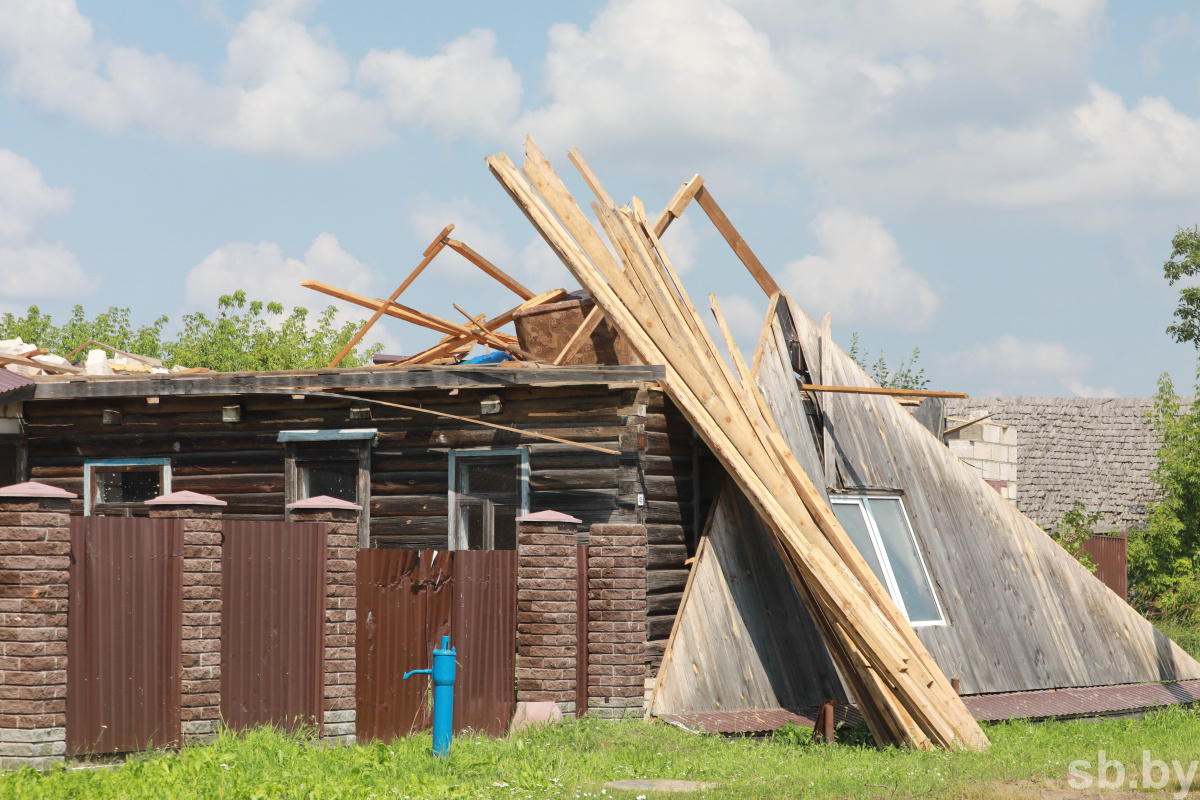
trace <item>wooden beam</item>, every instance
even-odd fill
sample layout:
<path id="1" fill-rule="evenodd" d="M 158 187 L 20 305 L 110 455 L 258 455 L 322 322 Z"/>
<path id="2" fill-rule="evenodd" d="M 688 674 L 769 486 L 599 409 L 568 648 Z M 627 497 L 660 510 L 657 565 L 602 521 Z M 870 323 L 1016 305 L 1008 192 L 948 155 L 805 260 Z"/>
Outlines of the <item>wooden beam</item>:
<path id="1" fill-rule="evenodd" d="M 835 386 L 829 385 L 801 384 L 800 388 L 806 391 L 815 392 L 823 392 L 882 395 L 901 397 L 912 397 L 970 399 L 968 394 L 958 392 L 912 389 L 903 389 L 876 387 Z"/>
<path id="2" fill-rule="evenodd" d="M 450 224 L 441 231 L 430 246 L 423 251 L 424 258 L 413 271 L 391 295 L 388 302 L 393 303 L 408 287 L 436 256 L 445 245 L 445 239 L 454 228 L 454 224 Z M 356 347 L 363 337 L 385 312 L 388 306 L 384 305 L 379 307 L 377 311 L 351 339 L 347 344 L 334 358 L 328 366 L 334 368 Z"/>
<path id="3" fill-rule="evenodd" d="M 661 237 L 673 220 L 681 216 L 688 205 L 702 187 L 704 182 L 700 174 L 695 174 L 693 178 L 683 184 L 660 215 L 654 225 L 655 235 Z"/>
<path id="4" fill-rule="evenodd" d="M 615 206 L 617 205 L 576 147 L 572 147 L 567 156 L 580 173 L 589 187 L 601 202 L 608 206 Z"/>
<path id="5" fill-rule="evenodd" d="M 943 432 L 943 436 L 956 432 L 986 420 L 993 416 L 997 412 L 992 412 L 972 420 L 947 428 Z"/>
<path id="6" fill-rule="evenodd" d="M 483 323 L 488 330 L 493 331 L 512 322 L 516 312 L 533 306 L 560 301 L 569 294 L 563 289 L 556 289 L 541 294 Z M 467 341 L 468 337 L 453 335 L 445 338 L 436 345 L 422 352 L 394 364 L 399 365 L 422 364 L 453 353 Z"/>
<path id="7" fill-rule="evenodd" d="M 474 327 L 478 328 L 481 335 L 485 337 L 488 345 L 494 348 L 503 350 L 526 360 L 537 363 L 546 364 L 544 360 L 502 339 L 479 323 L 467 312 L 456 304 L 452 306 L 466 317 Z"/>
<path id="8" fill-rule="evenodd" d="M 464 243 L 455 239 L 447 239 L 444 244 L 461 255 L 471 263 L 525 300 L 529 300 L 537 295 L 486 259 Z"/>
<path id="9" fill-rule="evenodd" d="M 67 365 L 46 364 L 26 357 L 0 353 L 0 364 L 13 364 L 43 370 L 50 373 L 67 374 L 79 374 L 84 372 L 83 368 Z"/>
<path id="10" fill-rule="evenodd" d="M 446 334 L 461 334 L 465 329 L 457 324 L 395 302 L 381 299 L 371 299 L 346 290 L 316 281 L 306 280 L 301 282 L 302 286 L 363 307 L 376 310 L 379 315 L 383 314 Z"/>
<path id="11" fill-rule="evenodd" d="M 776 283 L 705 187 L 700 185 L 695 194 L 695 200 L 702 208 L 766 294 L 770 296 L 781 291 Z"/>

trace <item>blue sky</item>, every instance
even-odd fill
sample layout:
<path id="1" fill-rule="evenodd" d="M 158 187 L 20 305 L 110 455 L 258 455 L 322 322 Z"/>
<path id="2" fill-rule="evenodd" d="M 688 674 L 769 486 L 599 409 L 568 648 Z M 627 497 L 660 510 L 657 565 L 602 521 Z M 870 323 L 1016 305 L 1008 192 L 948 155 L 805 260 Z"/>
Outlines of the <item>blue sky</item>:
<path id="1" fill-rule="evenodd" d="M 373 296 L 390 294 L 441 226 L 454 221 L 457 236 L 536 290 L 576 287 L 486 170 L 482 157 L 502 149 L 519 162 L 525 132 L 531 132 L 580 196 L 588 196 L 564 156 L 578 145 L 614 195 L 660 209 L 681 182 L 697 172 L 777 279 L 814 318 L 831 311 L 835 337 L 846 346 L 852 332 L 894 361 L 918 346 L 934 386 L 974 394 L 1147 395 L 1164 370 L 1190 386 L 1197 354 L 1165 336 L 1178 292 L 1161 277 L 1174 229 L 1200 223 L 1200 7 L 1195 2 L 1113 3 L 1090 0 L 870 0 L 798 3 L 775 0 L 615 0 L 589 3 L 357 2 L 177 0 L 0 0 L 0 311 L 35 304 L 61 318 L 77 302 L 93 313 L 110 305 L 130 306 L 139 320 L 214 308 L 216 296 L 243 287 L 253 297 L 320 309 L 328 303 L 297 285 L 301 277 L 322 280 Z M 695 299 L 715 291 L 747 351 L 757 335 L 766 299 L 695 208 L 665 236 Z M 449 251 L 404 296 L 413 305 L 453 318 L 453 301 L 476 314 L 508 308 L 515 299 Z M 392 320 L 379 329 L 388 351 L 414 352 L 433 335 Z"/>

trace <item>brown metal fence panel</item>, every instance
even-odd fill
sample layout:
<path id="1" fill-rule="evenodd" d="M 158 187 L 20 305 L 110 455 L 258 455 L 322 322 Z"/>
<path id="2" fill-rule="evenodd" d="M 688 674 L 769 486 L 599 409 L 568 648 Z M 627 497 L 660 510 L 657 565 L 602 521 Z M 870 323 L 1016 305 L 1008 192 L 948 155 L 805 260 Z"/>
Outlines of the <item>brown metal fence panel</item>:
<path id="1" fill-rule="evenodd" d="M 588 545 L 577 545 L 577 587 L 576 652 L 576 716 L 580 717 L 588 711 L 589 686 L 589 642 L 588 637 L 589 627 L 588 622 L 589 618 L 588 571 Z"/>
<path id="2" fill-rule="evenodd" d="M 182 523 L 178 520 L 112 517 L 75 517 L 70 520 L 72 558 L 68 607 L 67 724 L 67 753 L 72 754 L 129 752 L 181 743 L 182 570 Z"/>
<path id="3" fill-rule="evenodd" d="M 225 521 L 222 553 L 221 712 L 224 723 L 235 731 L 259 725 L 274 725 L 289 731 L 321 719 L 324 686 L 325 524 L 269 521 Z"/>
<path id="4" fill-rule="evenodd" d="M 1083 549 L 1091 555 L 1097 567 L 1096 576 L 1123 599 L 1127 599 L 1127 539 L 1124 533 L 1117 536 L 1109 535 L 1094 535 L 1084 543 Z"/>
<path id="5" fill-rule="evenodd" d="M 358 740 L 388 740 L 430 727 L 428 678 L 402 679 L 403 672 L 431 667 L 431 642 L 451 633 L 452 562 L 456 554 L 448 552 L 378 549 L 362 549 L 357 552 L 356 705 Z"/>
<path id="6" fill-rule="evenodd" d="M 455 731 L 473 730 L 496 736 L 505 735 L 511 722 L 516 702 L 515 682 L 517 613 L 517 552 L 513 550 L 457 551 L 454 560 L 454 602 L 452 644 L 457 650 L 457 667 L 454 710 Z"/>

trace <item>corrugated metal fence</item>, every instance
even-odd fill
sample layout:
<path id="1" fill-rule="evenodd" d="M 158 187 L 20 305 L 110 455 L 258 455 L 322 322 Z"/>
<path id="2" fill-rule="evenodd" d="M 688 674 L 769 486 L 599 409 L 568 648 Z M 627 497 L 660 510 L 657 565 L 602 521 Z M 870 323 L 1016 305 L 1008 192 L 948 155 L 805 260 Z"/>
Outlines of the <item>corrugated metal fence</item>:
<path id="1" fill-rule="evenodd" d="M 325 525 L 311 522 L 225 521 L 222 554 L 222 582 L 220 710 L 224 723 L 234 730 L 269 724 L 291 730 L 321 718 L 324 682 Z"/>
<path id="2" fill-rule="evenodd" d="M 372 549 L 358 551 L 356 707 L 359 740 L 387 740 L 429 728 L 428 678 L 401 679 L 406 670 L 429 668 L 432 648 L 446 634 L 459 652 L 454 719 L 456 730 L 477 730 L 500 736 L 506 731 L 515 707 L 516 595 L 516 551 L 424 551 Z"/>
<path id="3" fill-rule="evenodd" d="M 72 562 L 69 570 L 67 696 L 67 749 L 69 754 L 131 752 L 181 742 L 182 525 L 179 520 L 112 517 L 75 517 L 70 520 Z"/>
<path id="4" fill-rule="evenodd" d="M 1091 555 L 1097 566 L 1096 576 L 1123 599 L 1127 599 L 1127 538 L 1125 532 L 1118 535 L 1093 535 L 1082 547 Z"/>

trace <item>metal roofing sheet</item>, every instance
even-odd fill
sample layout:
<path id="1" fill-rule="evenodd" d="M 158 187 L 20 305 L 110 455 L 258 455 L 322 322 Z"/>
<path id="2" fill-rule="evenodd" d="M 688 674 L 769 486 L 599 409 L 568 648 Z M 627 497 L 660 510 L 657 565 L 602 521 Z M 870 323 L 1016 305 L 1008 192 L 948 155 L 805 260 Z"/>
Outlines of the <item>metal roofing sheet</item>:
<path id="1" fill-rule="evenodd" d="M 7 369 L 0 368 L 0 405 L 21 401 L 33 396 L 36 380 Z"/>

